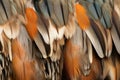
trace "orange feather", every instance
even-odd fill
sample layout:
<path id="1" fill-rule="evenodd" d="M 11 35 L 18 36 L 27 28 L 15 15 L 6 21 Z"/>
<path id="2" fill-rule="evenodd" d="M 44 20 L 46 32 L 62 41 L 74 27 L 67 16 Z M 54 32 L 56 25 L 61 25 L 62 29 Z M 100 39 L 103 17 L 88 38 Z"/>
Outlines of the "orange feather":
<path id="1" fill-rule="evenodd" d="M 24 73 L 23 69 L 24 71 L 23 67 L 23 63 L 25 56 L 25 52 L 24 51 L 17 40 L 13 40 L 12 45 L 12 49 L 13 53 L 12 51 L 13 55 L 12 66 L 14 71 L 15 77 L 16 78 L 19 80 L 24 80 Z"/>
<path id="2" fill-rule="evenodd" d="M 81 29 L 85 30 L 86 29 L 89 27 L 90 27 L 90 22 L 87 14 L 85 8 L 81 5 L 77 3 L 75 6 L 76 12 L 76 17 L 79 25 Z"/>
<path id="3" fill-rule="evenodd" d="M 12 66 L 13 70 L 14 74 L 13 72 L 15 80 L 32 80 L 30 79 L 35 80 L 34 64 L 34 61 L 32 60 L 28 60 L 28 58 L 27 54 L 17 39 L 15 39 L 14 41 L 13 39 L 12 45 L 12 49 L 13 53 L 12 51 L 13 55 Z"/>
<path id="4" fill-rule="evenodd" d="M 31 8 L 26 8 L 26 15 L 27 21 L 26 28 L 29 34 L 32 39 L 36 36 L 37 32 L 37 22 L 38 20 L 37 15 L 33 9 Z"/>

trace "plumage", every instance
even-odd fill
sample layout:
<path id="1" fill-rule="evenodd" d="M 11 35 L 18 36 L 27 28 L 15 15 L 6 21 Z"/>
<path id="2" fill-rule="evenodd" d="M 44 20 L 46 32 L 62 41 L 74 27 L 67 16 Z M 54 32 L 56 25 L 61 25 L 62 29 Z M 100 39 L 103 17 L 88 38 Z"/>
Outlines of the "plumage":
<path id="1" fill-rule="evenodd" d="M 30 36 L 35 42 L 42 54 L 44 58 L 47 58 L 47 56 L 43 42 L 41 39 L 41 35 L 40 37 L 39 35 L 37 27 L 37 24 L 38 20 L 37 16 L 35 12 L 32 8 L 27 8 L 26 11 L 26 16 L 27 20 L 26 24 L 26 28 Z"/>
<path id="2" fill-rule="evenodd" d="M 120 54 L 119 43 L 120 30 L 119 26 L 120 22 L 120 4 L 119 0 L 0 0 L 0 80 L 119 80 L 119 58 Z"/>
<path id="3" fill-rule="evenodd" d="M 61 40 L 56 40 L 55 44 L 53 44 L 53 47 L 54 53 L 53 53 L 55 56 L 48 57 L 49 53 L 53 50 L 50 50 L 50 46 L 51 46 L 49 37 L 48 28 L 47 20 L 42 16 L 37 13 L 34 8 L 31 1 L 27 1 L 23 2 L 21 0 L 17 1 L 14 0 L 10 6 L 12 6 L 13 12 L 16 11 L 16 13 L 15 14 L 11 14 L 11 19 L 8 19 L 4 22 L 5 23 L 0 25 L 1 29 L 1 40 L 3 48 L 3 52 L 5 56 L 9 56 L 10 59 L 12 63 L 10 63 L 11 67 L 12 72 L 13 71 L 11 76 L 13 80 L 32 80 L 30 79 L 36 80 L 40 79 L 44 80 L 47 79 L 60 80 L 62 73 L 61 75 L 62 69 L 62 65 L 63 63 L 61 55 L 62 51 L 62 46 L 64 43 L 64 39 L 62 39 L 63 35 L 62 37 L 61 34 L 57 34 L 56 38 L 59 35 Z M 59 30 L 60 33 L 62 32 L 63 34 L 62 30 Z M 7 15 L 4 12 L 5 16 Z M 54 23 L 51 24 L 55 25 Z M 8 0 L 4 0 L 6 1 Z M 57 69 L 57 73 L 56 71 Z M 18 9 L 20 10 L 17 10 Z M 42 28 L 43 27 L 45 28 Z M 47 33 L 44 33 L 45 32 Z M 46 40 L 47 39 L 49 40 Z"/>
<path id="4" fill-rule="evenodd" d="M 113 31 L 114 25 L 113 26 L 114 20 L 112 23 L 113 18 L 112 20 L 112 12 L 114 12 L 113 8 L 111 7 L 113 7 L 111 3 L 113 1 L 108 1 L 110 0 L 103 2 L 105 1 L 100 0 L 96 0 L 92 2 L 83 1 L 79 0 L 78 3 L 75 3 L 82 6 L 85 11 L 85 12 L 84 16 L 85 14 L 88 18 L 87 22 L 83 24 L 85 24 L 88 23 L 88 19 L 89 21 L 89 25 L 86 26 L 89 26 L 89 29 L 85 29 L 84 31 L 86 32 L 96 51 L 101 58 L 105 57 L 106 55 L 107 57 L 111 55 L 112 49 L 112 43 L 113 45 L 112 41 L 115 42 L 117 41 L 113 41 L 118 39 L 117 36 L 115 40 L 115 38 L 116 37 L 112 36 L 116 34 L 116 31 Z M 80 15 L 78 16 L 80 16 L 81 13 L 76 9 L 76 16 Z M 77 20 L 77 21 L 82 20 L 82 21 L 79 22 L 82 22 L 83 20 L 80 18 L 78 19 Z M 88 8 L 89 5 L 91 5 L 93 6 Z M 79 24 L 80 26 L 84 26 L 85 25 Z M 117 46 L 116 48 L 118 48 Z M 80 10 L 80 7 L 79 8 Z"/>
<path id="5" fill-rule="evenodd" d="M 66 4 L 62 2 L 65 2 L 60 0 L 55 1 L 51 0 L 41 0 L 43 1 L 37 0 L 39 1 L 34 1 L 35 10 L 42 20 L 45 20 L 44 25 L 45 23 L 46 30 L 47 28 L 49 40 L 47 44 L 50 45 L 50 53 L 47 54 L 49 54 L 48 56 L 52 58 L 53 58 L 54 54 L 53 55 L 54 51 L 53 53 L 54 43 L 54 41 L 58 40 L 59 42 L 64 36 L 65 34 L 65 37 L 69 38 L 72 37 L 73 33 L 74 35 L 75 29 L 75 24 L 74 13 L 72 10 L 70 13 L 70 9 L 69 6 L 73 7 L 71 6 L 73 6 L 73 2 L 71 1 L 65 1 L 67 2 Z M 64 5 L 67 12 L 65 12 L 63 7 Z M 59 59 L 54 59 L 57 60 Z M 67 16 L 64 16 L 65 15 Z M 59 49 L 59 46 L 58 47 Z"/>
<path id="6" fill-rule="evenodd" d="M 74 35 L 73 35 L 71 39 L 67 40 L 66 43 L 64 50 L 64 68 L 66 72 L 65 72 L 70 79 L 71 80 L 75 80 L 73 79 L 77 80 L 81 79 L 82 74 L 84 76 L 88 76 L 91 70 L 91 65 L 93 62 L 93 56 L 92 47 L 90 42 L 88 38 L 84 32 L 79 28 L 78 24 L 76 24 L 76 30 Z"/>
<path id="7" fill-rule="evenodd" d="M 100 57 L 103 58 L 104 56 L 104 54 L 105 50 L 103 53 L 103 49 L 105 49 L 101 47 L 103 47 L 104 44 L 105 47 L 104 43 L 103 45 L 101 45 L 101 43 L 99 39 L 101 38 L 99 36 L 103 37 L 102 36 L 100 31 L 95 31 L 96 29 L 99 30 L 97 27 L 97 25 L 96 27 L 94 21 L 91 21 L 90 23 L 89 17 L 88 17 L 84 7 L 78 3 L 76 3 L 76 14 L 77 20 L 80 26 L 80 28 L 84 30 L 88 36 L 90 40 L 97 52 Z M 82 15 L 83 18 L 81 18 Z M 85 13 L 80 13 L 83 12 Z M 101 40 L 103 40 L 102 38 Z"/>
<path id="8" fill-rule="evenodd" d="M 74 48 L 76 47 L 73 48 L 70 50 L 69 49 L 66 50 L 68 50 L 74 55 L 70 55 L 66 54 L 68 55 L 65 54 L 65 56 L 71 56 L 67 58 L 65 57 L 66 58 L 65 61 L 64 66 L 65 66 L 63 70 L 64 70 L 64 73 L 67 73 L 65 75 L 63 74 L 64 75 L 63 80 L 103 80 L 102 72 L 103 70 L 102 71 L 102 66 L 101 61 L 95 53 L 93 53 L 93 61 L 89 66 L 87 69 L 87 72 L 83 70 L 84 71 L 81 70 L 83 66 L 85 64 L 85 61 L 84 60 L 88 61 L 86 60 L 88 60 L 87 55 L 82 56 L 80 52 L 80 54 L 75 54 L 77 55 L 73 54 L 72 51 L 70 51 L 73 49 L 76 50 Z M 77 63 L 76 64 L 79 63 L 79 64 L 83 64 L 83 65 L 79 65 L 75 65 L 75 62 Z M 80 58 L 78 59 L 80 59 L 78 63 L 77 60 L 79 56 Z M 74 51 L 74 52 L 78 52 L 76 51 L 78 50 Z M 73 61 L 70 60 L 74 59 L 73 60 Z M 69 59 L 69 63 L 68 61 Z M 73 67 L 74 65 L 74 69 Z M 87 65 L 86 66 L 87 68 Z M 85 74 L 87 75 L 84 75 Z"/>

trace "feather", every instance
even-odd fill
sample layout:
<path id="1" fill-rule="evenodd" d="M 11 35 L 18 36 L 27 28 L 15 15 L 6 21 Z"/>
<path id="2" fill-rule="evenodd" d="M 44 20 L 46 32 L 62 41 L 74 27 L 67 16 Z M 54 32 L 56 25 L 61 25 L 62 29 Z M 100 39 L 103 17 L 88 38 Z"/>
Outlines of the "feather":
<path id="1" fill-rule="evenodd" d="M 120 7 L 119 3 L 120 5 L 119 0 L 115 0 L 113 1 L 114 5 L 114 9 L 118 15 L 120 19 Z"/>
<path id="2" fill-rule="evenodd" d="M 25 11 L 25 1 L 27 0 L 22 1 L 24 0 L 13 0 L 13 3 L 16 9 L 17 13 L 22 14 L 24 15 Z"/>
<path id="3" fill-rule="evenodd" d="M 37 34 L 34 38 L 34 40 L 36 44 L 41 52 L 43 56 L 43 58 L 47 58 L 47 56 L 45 48 L 43 41 L 43 39 L 38 35 Z"/>
<path id="4" fill-rule="evenodd" d="M 90 46 L 90 42 L 89 42 L 87 37 L 85 33 L 80 29 L 78 25 L 76 25 L 76 29 L 75 33 L 72 37 L 72 38 L 66 41 L 66 43 L 64 51 L 64 58 L 65 62 L 64 65 L 68 75 L 69 75 L 70 79 L 80 79 L 80 74 L 83 74 L 85 76 L 89 75 L 91 69 L 90 68 L 90 67 L 92 63 L 92 49 L 91 47 L 93 46 Z M 68 66 L 73 65 L 70 67 Z M 67 63 L 70 62 L 72 63 Z"/>
<path id="5" fill-rule="evenodd" d="M 98 14 L 95 8 L 96 8 L 96 4 L 95 7 L 93 3 L 91 3 L 87 6 L 89 7 L 87 7 L 91 17 L 94 19 L 98 19 L 98 17 L 99 19 Z"/>
<path id="6" fill-rule="evenodd" d="M 64 17 L 62 12 L 63 12 L 61 7 L 60 0 L 56 0 L 56 1 L 53 0 L 54 11 L 55 15 L 58 20 L 60 24 L 60 27 L 64 25 L 64 21 L 63 18 L 64 20 L 63 16 Z"/>
<path id="7" fill-rule="evenodd" d="M 104 3 L 102 6 L 102 11 L 104 20 L 106 25 L 103 27 L 108 28 L 112 27 L 111 24 L 112 26 L 111 21 L 111 15 L 112 17 L 111 12 L 111 5 L 110 7 L 109 3 Z"/>
<path id="8" fill-rule="evenodd" d="M 87 37 L 87 42 L 86 43 L 88 44 L 85 44 L 89 46 L 87 48 L 88 50 L 88 55 L 90 63 L 94 62 L 93 61 L 93 53 L 92 46 L 88 38 Z"/>
<path id="9" fill-rule="evenodd" d="M 60 60 L 62 52 L 62 49 L 61 48 L 63 44 L 62 45 L 60 44 L 61 40 L 55 40 L 53 43 L 53 52 L 51 57 L 50 57 L 52 61 L 55 61 Z"/>
<path id="10" fill-rule="evenodd" d="M 113 60 L 113 61 L 115 65 L 117 77 L 117 80 L 119 80 L 120 79 L 120 75 L 119 77 L 120 73 L 120 66 L 119 68 L 120 64 L 120 61 L 119 63 L 120 58 L 118 52 L 115 50 L 113 51 L 114 55 L 112 56 Z"/>
<path id="11" fill-rule="evenodd" d="M 119 38 L 120 31 L 119 26 L 120 28 L 119 24 L 118 20 L 119 22 L 120 20 L 118 17 L 118 16 L 114 10 L 113 12 L 112 15 L 113 13 L 112 19 L 114 24 L 111 29 L 111 31 L 112 39 L 119 54 L 120 54 L 120 48 L 119 50 L 120 40 L 120 36 Z"/>
<path id="12" fill-rule="evenodd" d="M 56 26 L 56 30 L 57 29 L 62 26 L 60 22 L 59 21 L 59 20 L 56 15 L 55 12 L 54 8 L 55 10 L 54 6 L 56 3 L 55 4 L 53 0 L 47 0 L 49 12 L 50 12 L 50 16 L 52 21 Z M 61 11 L 59 9 L 56 11 Z M 58 7 L 60 8 L 60 4 Z M 61 14 L 60 12 L 61 16 L 63 15 Z M 58 1 L 60 0 L 56 0 Z"/>
<path id="13" fill-rule="evenodd" d="M 86 57 L 87 55 L 90 62 L 91 64 L 92 62 L 92 56 L 93 58 L 92 53 L 92 46 L 90 42 L 88 37 L 87 37 L 86 33 L 79 28 L 78 24 L 76 24 L 76 29 L 75 33 L 72 37 L 71 39 L 73 43 L 80 46 L 84 53 L 85 55 L 86 53 Z"/>
<path id="14" fill-rule="evenodd" d="M 101 65 L 100 59 L 98 57 L 95 53 L 93 53 L 93 63 L 91 64 L 91 69 L 90 69 L 90 72 L 88 76 L 84 76 L 84 75 L 80 74 L 81 80 L 103 80 L 103 78 L 102 78 L 102 66 Z M 94 51 L 93 51 L 94 52 Z"/>
<path id="15" fill-rule="evenodd" d="M 50 28 L 49 26 L 49 31 L 50 41 L 51 51 L 49 56 L 52 56 L 53 50 L 53 44 L 54 40 L 58 40 L 63 38 L 64 33 L 65 29 L 65 26 L 60 28 L 58 31 L 57 33 L 57 31 L 54 24 L 49 21 L 50 25 L 49 23 Z"/>
<path id="16" fill-rule="evenodd" d="M 119 17 L 117 12 L 114 10 L 113 9 L 112 16 L 112 21 L 114 25 L 114 27 L 115 27 L 119 37 L 120 35 L 120 27 L 119 29 L 120 25 L 119 27 L 120 23 L 119 24 L 120 20 L 120 17 Z"/>
<path id="17" fill-rule="evenodd" d="M 0 53 L 0 78 L 1 80 L 5 80 L 12 79 L 11 75 L 12 75 L 11 71 L 12 72 L 11 66 L 9 66 L 10 64 L 9 58 L 2 53 Z"/>
<path id="18" fill-rule="evenodd" d="M 4 28 L 4 31 L 6 35 L 9 39 L 14 39 L 18 36 L 19 32 L 19 26 L 21 25 L 21 21 L 19 19 L 17 14 L 16 16 L 12 17 L 10 21 L 8 21 L 4 26 L 3 24 Z"/>
<path id="19" fill-rule="evenodd" d="M 45 2 L 42 0 L 42 2 L 38 2 L 41 4 L 37 4 L 37 2 L 34 2 L 35 7 L 39 15 L 38 16 L 38 30 L 39 32 L 42 36 L 44 40 L 47 44 L 50 44 L 50 39 L 48 30 L 49 26 L 49 20 L 48 22 L 49 16 L 47 10 L 47 6 L 45 6 Z M 38 5 L 39 7 L 39 8 L 37 7 Z M 38 9 L 40 8 L 41 10 Z M 44 9 L 43 10 L 43 8 L 44 8 Z M 42 13 L 42 14 L 41 15 L 41 13 Z"/>
<path id="20" fill-rule="evenodd" d="M 23 64 L 25 64 L 21 61 L 25 59 L 25 52 L 23 48 L 21 48 L 23 47 L 19 45 L 21 44 L 17 42 L 19 41 L 15 40 L 12 42 L 12 49 L 13 53 L 12 51 L 13 55 L 13 59 L 12 64 L 14 66 L 12 66 L 14 70 L 14 71 L 16 74 L 16 78 L 21 79 L 25 79 L 24 74 L 24 68 Z M 19 55 L 18 56 L 18 54 L 19 54 Z"/>
<path id="21" fill-rule="evenodd" d="M 63 16 L 64 20 L 64 24 L 65 26 L 68 22 L 69 13 L 68 0 L 60 0 L 61 1 L 61 5 Z"/>
<path id="22" fill-rule="evenodd" d="M 96 80 L 100 79 L 101 80 L 102 78 L 102 68 L 100 60 L 98 56 L 94 53 L 93 54 L 93 61 L 90 65 L 90 68 L 88 65 L 90 64 L 86 64 L 86 62 L 88 59 L 86 56 L 88 55 L 83 55 L 83 53 L 81 53 L 82 48 L 81 50 L 80 47 L 77 47 L 79 46 L 74 44 L 70 41 L 72 40 L 67 40 L 65 48 L 64 59 L 64 71 L 65 71 L 63 75 L 67 75 L 65 77 L 67 76 L 68 78 L 66 79 L 72 80 L 76 79 L 77 80 L 81 79 L 82 80 Z M 86 71 L 87 68 L 87 73 Z M 86 74 L 87 76 L 84 75 Z"/>
<path id="23" fill-rule="evenodd" d="M 2 2 L 0 2 L 0 25 L 5 23 L 6 22 L 8 17 L 7 18 L 6 11 L 4 9 Z M 3 0 L 1 0 L 1 1 L 2 1 Z"/>
<path id="24" fill-rule="evenodd" d="M 109 75 L 110 77 L 110 79 L 115 80 L 116 80 L 117 76 L 116 75 L 116 69 L 114 64 L 111 58 L 111 57 L 104 59 L 103 59 L 102 63 L 103 61 L 103 79 L 106 79 Z"/>
<path id="25" fill-rule="evenodd" d="M 112 38 L 110 31 L 111 30 L 106 30 L 107 36 L 107 52 L 106 56 L 109 57 L 111 56 L 112 51 L 113 47 Z"/>
<path id="26" fill-rule="evenodd" d="M 104 57 L 104 52 L 106 51 L 102 49 L 105 49 L 105 44 L 101 45 L 101 42 L 100 43 L 98 38 L 98 34 L 96 34 L 96 32 L 94 32 L 96 30 L 92 29 L 92 27 L 96 28 L 94 26 L 91 27 L 88 30 L 86 30 L 86 33 L 88 36 L 93 46 L 94 46 L 95 49 L 96 49 L 96 52 L 97 52 L 99 57 L 103 58 Z M 100 34 L 99 36 L 103 36 Z M 99 37 L 100 39 L 101 37 Z M 104 39 L 102 39 L 103 41 Z M 104 47 L 104 48 L 103 48 Z M 104 51 L 104 52 L 103 51 Z"/>
<path id="27" fill-rule="evenodd" d="M 64 54 L 64 65 L 68 75 L 69 75 L 70 79 L 78 79 L 79 77 L 79 73 L 80 71 L 79 66 L 80 68 L 79 62 L 80 60 L 79 59 L 80 55 L 78 54 L 79 48 L 78 47 L 73 45 L 69 39 L 66 44 L 66 46 Z"/>
<path id="28" fill-rule="evenodd" d="M 41 69 L 38 67 L 38 64 L 34 58 L 31 60 L 27 57 L 30 55 L 31 55 L 31 53 L 27 54 L 29 53 L 26 53 L 25 49 L 23 47 L 19 41 L 19 40 L 16 39 L 12 41 L 12 45 L 13 57 L 12 66 L 14 73 L 13 72 L 14 78 L 14 79 L 21 80 L 22 79 L 26 80 L 30 80 L 31 79 L 36 80 L 41 79 L 37 77 L 39 76 L 37 75 L 40 75 L 41 70 L 38 74 L 37 70 Z M 41 78 L 42 79 L 44 80 L 42 77 Z"/>
<path id="29" fill-rule="evenodd" d="M 39 1 L 34 1 L 34 5 L 37 12 L 39 14 L 43 15 L 45 19 L 49 19 L 50 18 L 50 14 L 48 8 L 46 0 L 40 0 L 42 1 L 37 2 Z"/>
<path id="30" fill-rule="evenodd" d="M 12 64 L 13 73 L 14 71 L 13 75 L 14 75 L 13 77 L 18 80 L 24 79 L 27 80 L 33 79 L 34 80 L 38 80 L 40 79 L 45 80 L 44 67 L 41 65 L 43 65 L 42 58 L 43 60 L 42 56 L 37 62 L 37 58 L 36 54 L 37 52 L 38 51 L 40 55 L 40 52 L 38 48 L 34 47 L 34 46 L 31 39 L 28 34 L 26 29 L 25 26 L 21 25 L 23 26 L 20 26 L 20 33 L 22 33 L 18 35 L 17 38 L 12 40 L 12 50 L 13 58 L 11 66 Z M 38 50 L 36 52 L 36 48 Z"/>
<path id="31" fill-rule="evenodd" d="M 101 0 L 95 0 L 94 5 L 95 8 L 98 16 L 100 19 L 102 16 L 102 12 L 101 7 L 103 3 L 103 1 Z"/>
<path id="32" fill-rule="evenodd" d="M 106 34 L 105 30 L 101 25 L 99 22 L 95 22 L 95 25 L 93 21 L 93 24 L 91 21 L 91 24 L 95 33 L 96 34 L 99 41 L 102 49 L 103 51 L 103 53 L 104 55 L 108 53 L 107 50 L 108 45 L 107 47 L 107 41 L 106 37 L 105 33 Z M 96 27 L 95 28 L 95 26 L 96 26 Z"/>
<path id="33" fill-rule="evenodd" d="M 74 12 L 74 6 L 75 0 L 68 0 L 68 4 L 69 12 L 72 13 Z"/>
<path id="34" fill-rule="evenodd" d="M 44 58 L 47 58 L 47 54 L 46 53 L 44 44 L 41 36 L 40 37 L 38 31 L 37 27 L 37 23 L 38 19 L 36 14 L 34 10 L 31 8 L 27 8 L 26 11 L 27 22 L 26 26 L 25 26 L 28 32 L 28 33 L 32 39 L 32 41 L 33 39 L 41 52 Z"/>
<path id="35" fill-rule="evenodd" d="M 38 15 L 39 19 L 38 24 L 38 30 L 41 35 L 43 38 L 45 42 L 45 43 L 49 44 L 50 43 L 50 39 L 47 27 L 50 26 L 48 24 L 48 20 L 44 19 L 43 20 L 40 14 L 40 18 Z"/>
<path id="36" fill-rule="evenodd" d="M 89 26 L 90 28 L 90 22 L 88 16 L 87 16 L 85 8 L 80 4 L 78 3 L 77 2 L 75 6 L 76 12 L 76 16 L 78 23 L 79 24 L 81 29 L 84 30 L 88 28 Z"/>
<path id="37" fill-rule="evenodd" d="M 71 38 L 74 34 L 76 29 L 76 23 L 75 18 L 71 13 L 68 18 L 68 22 L 66 26 L 65 25 L 65 30 L 64 34 L 67 39 Z"/>
<path id="38" fill-rule="evenodd" d="M 105 44 L 103 45 L 105 45 L 105 49 L 104 52 L 107 57 L 109 57 L 111 55 L 112 49 L 112 41 L 111 34 L 109 29 L 104 29 L 104 28 L 100 23 L 99 21 L 95 21 L 95 22 L 99 28 L 101 33 L 102 33 Z M 100 39 L 99 38 L 99 40 L 100 40 Z"/>
<path id="39" fill-rule="evenodd" d="M 89 38 L 97 53 L 98 53 L 99 57 L 103 58 L 104 57 L 104 53 L 106 49 L 105 49 L 105 46 L 104 43 L 103 43 L 104 41 L 102 42 L 103 44 L 101 44 L 101 40 L 104 40 L 104 39 L 101 33 L 101 31 L 99 31 L 99 28 L 97 28 L 97 25 L 95 25 L 94 21 L 90 21 L 88 15 L 86 14 L 86 11 L 85 8 L 81 5 L 77 3 L 76 5 L 76 17 L 77 17 L 77 20 L 80 27 L 83 30 L 84 30 Z M 105 50 L 103 50 L 104 48 Z M 82 17 L 81 17 L 82 16 Z M 91 26 L 91 27 L 90 26 Z M 96 31 L 97 30 L 97 31 Z M 98 39 L 99 38 L 99 39 Z M 101 39 L 102 38 L 102 39 Z"/>
<path id="40" fill-rule="evenodd" d="M 25 49 L 26 53 L 32 53 L 32 48 L 33 44 L 32 46 L 32 41 L 28 34 L 26 29 L 24 25 L 21 25 L 19 29 L 19 35 L 17 36 L 17 40 L 19 40 L 19 42 L 23 47 Z M 31 58 L 31 56 L 28 57 Z"/>
<path id="41" fill-rule="evenodd" d="M 11 19 L 10 18 L 12 14 L 11 8 L 11 4 L 10 0 L 1 0 L 1 2 L 5 12 L 5 14 L 7 17 L 7 19 Z"/>
<path id="42" fill-rule="evenodd" d="M 12 55 L 11 46 L 11 42 L 9 38 L 3 33 L 1 35 L 1 39 L 3 50 L 2 51 L 5 56 L 9 56 L 10 61 L 12 61 Z"/>

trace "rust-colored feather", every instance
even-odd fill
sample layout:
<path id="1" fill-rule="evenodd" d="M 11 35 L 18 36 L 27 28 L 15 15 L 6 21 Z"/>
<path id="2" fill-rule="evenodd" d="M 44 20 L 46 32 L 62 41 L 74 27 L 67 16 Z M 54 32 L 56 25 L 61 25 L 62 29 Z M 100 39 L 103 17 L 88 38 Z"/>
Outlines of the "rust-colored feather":
<path id="1" fill-rule="evenodd" d="M 75 5 L 76 12 L 76 16 L 78 23 L 80 26 L 80 28 L 84 30 L 88 28 L 89 26 L 90 28 L 90 22 L 86 11 L 84 7 L 78 3 Z"/>
<path id="2" fill-rule="evenodd" d="M 27 19 L 26 28 L 31 38 L 33 39 L 36 35 L 38 31 L 37 30 L 37 24 L 38 18 L 35 12 L 32 8 L 26 8 L 26 17 Z"/>

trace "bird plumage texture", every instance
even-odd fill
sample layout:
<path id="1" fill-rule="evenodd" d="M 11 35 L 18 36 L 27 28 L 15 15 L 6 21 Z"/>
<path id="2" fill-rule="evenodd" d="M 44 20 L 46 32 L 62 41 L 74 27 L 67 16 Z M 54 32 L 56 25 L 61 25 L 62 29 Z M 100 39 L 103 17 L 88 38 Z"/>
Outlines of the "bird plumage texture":
<path id="1" fill-rule="evenodd" d="M 120 49 L 120 0 L 0 0 L 0 79 L 3 80 L 109 80 L 107 79 L 114 80 L 120 80 L 119 64 L 120 65 L 119 59 Z"/>

